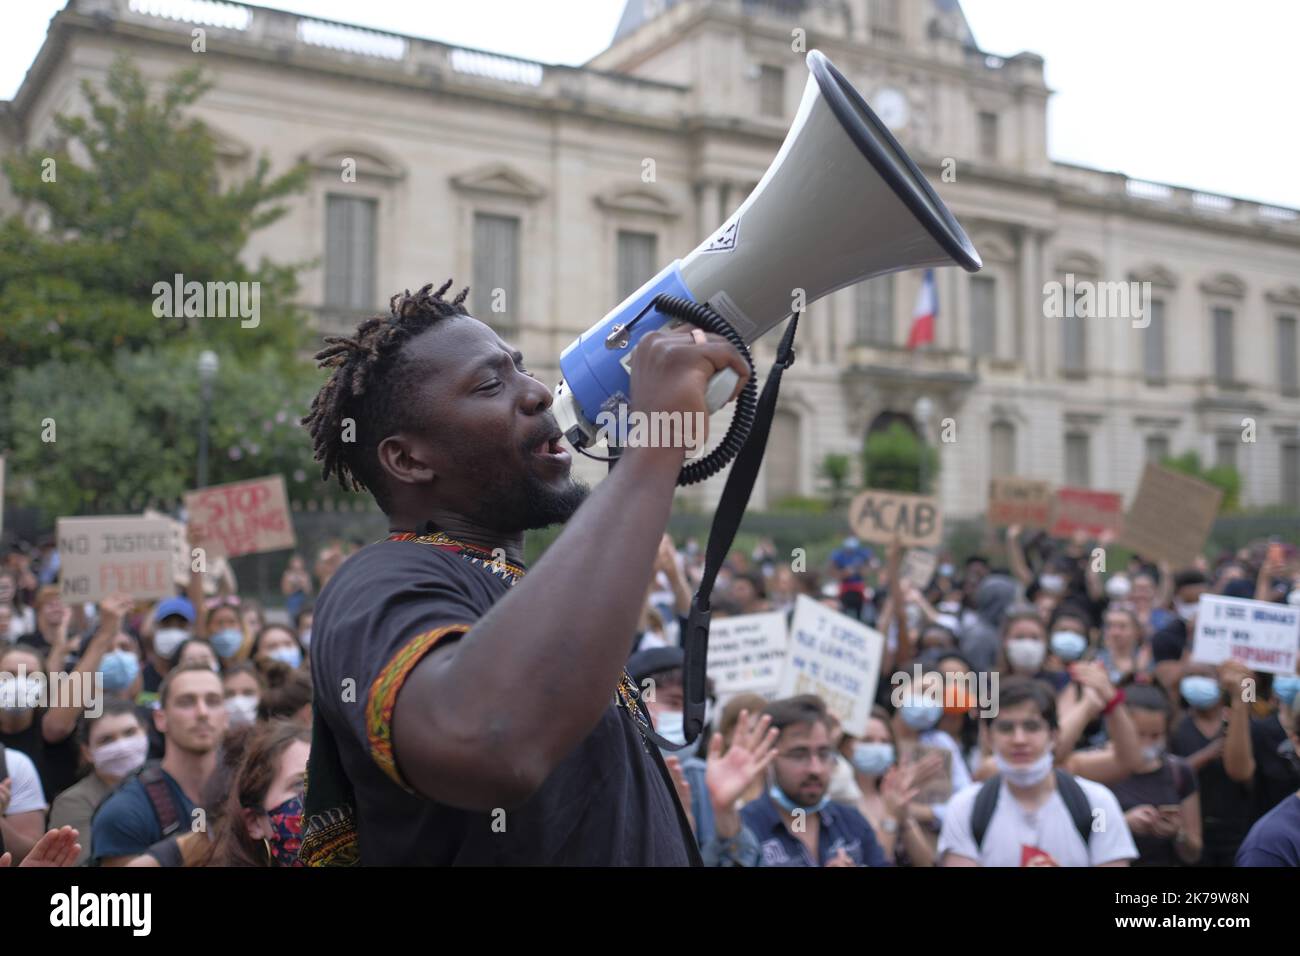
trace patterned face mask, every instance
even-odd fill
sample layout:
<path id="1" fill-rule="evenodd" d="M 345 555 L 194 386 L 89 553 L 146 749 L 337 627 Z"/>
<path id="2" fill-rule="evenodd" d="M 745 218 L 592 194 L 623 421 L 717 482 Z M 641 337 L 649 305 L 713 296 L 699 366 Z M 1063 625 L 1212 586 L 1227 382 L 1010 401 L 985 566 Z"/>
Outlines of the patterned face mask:
<path id="1" fill-rule="evenodd" d="M 272 830 L 272 835 L 268 841 L 272 862 L 276 866 L 303 866 L 298 857 L 301 840 L 303 813 L 303 799 L 301 794 L 296 794 L 287 800 L 266 811 Z"/>

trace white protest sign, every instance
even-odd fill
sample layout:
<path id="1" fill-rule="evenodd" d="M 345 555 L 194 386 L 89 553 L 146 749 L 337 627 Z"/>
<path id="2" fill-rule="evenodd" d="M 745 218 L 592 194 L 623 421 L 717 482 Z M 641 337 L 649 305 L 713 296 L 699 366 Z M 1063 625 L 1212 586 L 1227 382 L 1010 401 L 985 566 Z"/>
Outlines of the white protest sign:
<path id="1" fill-rule="evenodd" d="M 1218 664 L 1231 658 L 1240 661 L 1252 670 L 1280 674 L 1295 674 L 1297 652 L 1300 647 L 1300 607 L 1289 605 L 1203 594 L 1198 605 L 1192 659 L 1198 662 Z"/>
<path id="2" fill-rule="evenodd" d="M 865 732 L 876 691 L 882 654 L 885 642 L 882 634 L 847 616 L 826 607 L 806 596 L 799 595 L 791 624 L 788 656 L 779 692 L 780 698 L 801 694 L 816 694 L 824 700 L 829 711 L 839 719 L 847 733 L 858 737 Z"/>
<path id="3" fill-rule="evenodd" d="M 60 584 L 64 599 L 70 601 L 97 601 L 110 594 L 121 591 L 141 600 L 172 596 L 176 591 L 173 583 L 174 537 L 168 518 L 118 517 L 62 517 L 57 519 L 57 535 L 60 558 Z"/>
<path id="4" fill-rule="evenodd" d="M 937 556 L 932 552 L 917 548 L 912 548 L 905 553 L 901 565 L 899 575 L 901 580 L 909 582 L 919 591 L 924 591 L 928 586 L 933 576 L 938 560 Z"/>
<path id="5" fill-rule="evenodd" d="M 787 649 L 788 635 L 784 612 L 777 611 L 715 619 L 711 622 L 708 643 L 708 676 L 713 679 L 716 695 L 720 699 L 747 692 L 769 695 L 775 693 L 780 685 Z"/>

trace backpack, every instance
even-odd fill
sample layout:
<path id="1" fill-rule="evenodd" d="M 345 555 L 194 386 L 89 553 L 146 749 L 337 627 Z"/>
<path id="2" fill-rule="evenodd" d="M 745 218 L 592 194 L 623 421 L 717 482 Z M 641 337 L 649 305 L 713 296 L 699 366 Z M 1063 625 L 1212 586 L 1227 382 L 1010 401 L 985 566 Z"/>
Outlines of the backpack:
<path id="1" fill-rule="evenodd" d="M 1062 769 L 1055 769 L 1057 789 L 1085 846 L 1089 847 L 1092 830 L 1092 810 L 1087 796 L 1073 775 Z M 971 821 L 972 833 L 978 848 L 982 848 L 983 841 L 995 809 L 1000 793 L 1001 775 L 996 775 L 984 782 L 977 794 L 972 810 Z"/>
<path id="2" fill-rule="evenodd" d="M 162 835 L 165 839 L 180 828 L 181 813 L 163 774 L 160 760 L 148 760 L 138 773 L 138 778 L 154 811 L 162 831 Z"/>

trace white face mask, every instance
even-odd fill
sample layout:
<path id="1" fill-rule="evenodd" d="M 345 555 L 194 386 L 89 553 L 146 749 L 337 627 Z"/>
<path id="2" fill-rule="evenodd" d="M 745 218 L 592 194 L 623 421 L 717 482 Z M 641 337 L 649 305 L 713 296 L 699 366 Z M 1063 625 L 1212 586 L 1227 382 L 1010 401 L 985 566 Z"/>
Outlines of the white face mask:
<path id="1" fill-rule="evenodd" d="M 21 682 L 15 677 L 7 675 L 0 679 L 0 710 L 12 714 L 23 713 L 40 705 L 43 687 L 43 683 L 40 679 L 30 676 Z"/>
<path id="2" fill-rule="evenodd" d="M 145 763 L 148 747 L 148 739 L 146 733 L 140 732 L 133 735 L 123 737 L 94 749 L 91 754 L 95 770 L 106 777 L 123 777 Z"/>
<path id="3" fill-rule="evenodd" d="M 1053 749 L 1050 745 L 1042 756 L 1029 765 L 1012 765 L 999 754 L 995 753 L 995 761 L 999 774 L 1010 784 L 1021 787 L 1032 787 L 1042 782 L 1051 773 L 1054 763 Z"/>
<path id="4" fill-rule="evenodd" d="M 1122 599 L 1128 596 L 1131 591 L 1131 584 L 1127 577 L 1117 575 L 1107 580 L 1105 587 L 1105 591 L 1108 597 L 1112 599 Z"/>
<path id="5" fill-rule="evenodd" d="M 1047 649 L 1044 642 L 1031 638 L 1017 638 L 1006 641 L 1006 653 L 1008 661 L 1015 670 L 1027 673 L 1037 673 L 1045 658 Z"/>
<path id="6" fill-rule="evenodd" d="M 230 728 L 255 723 L 259 703 L 258 698 L 252 695 L 238 694 L 224 700 L 224 704 L 228 714 Z"/>
<path id="7" fill-rule="evenodd" d="M 1199 602 L 1188 603 L 1175 601 L 1175 607 L 1176 613 L 1185 622 L 1190 621 L 1192 617 L 1196 614 Z"/>
<path id="8" fill-rule="evenodd" d="M 153 643 L 155 653 L 161 658 L 170 659 L 190 635 L 188 630 L 180 628 L 161 628 L 155 632 Z"/>

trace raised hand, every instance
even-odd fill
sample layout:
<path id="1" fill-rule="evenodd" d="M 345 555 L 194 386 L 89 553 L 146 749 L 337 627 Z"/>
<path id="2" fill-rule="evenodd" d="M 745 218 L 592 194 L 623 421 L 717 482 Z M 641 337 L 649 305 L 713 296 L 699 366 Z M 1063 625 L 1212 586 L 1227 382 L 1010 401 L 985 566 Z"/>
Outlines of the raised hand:
<path id="1" fill-rule="evenodd" d="M 18 867 L 69 867 L 74 866 L 82 848 L 78 842 L 79 832 L 70 826 L 48 830 L 35 844 Z M 12 866 L 12 854 L 7 852 L 0 856 L 0 868 Z"/>
<path id="2" fill-rule="evenodd" d="M 912 764 L 903 767 L 897 766 L 891 767 L 881 780 L 880 792 L 888 814 L 901 822 L 905 820 L 909 813 L 909 806 L 919 793 L 919 788 L 916 784 L 917 770 L 921 764 Z M 942 766 L 941 761 L 937 761 L 938 766 Z"/>
<path id="3" fill-rule="evenodd" d="M 711 802 L 718 807 L 733 807 L 755 779 L 765 771 L 776 755 L 775 743 L 780 731 L 770 727 L 771 717 L 765 714 L 750 719 L 748 711 L 742 709 L 733 737 L 731 747 L 723 755 L 721 734 L 716 734 L 711 738 L 707 760 L 706 781 Z"/>

